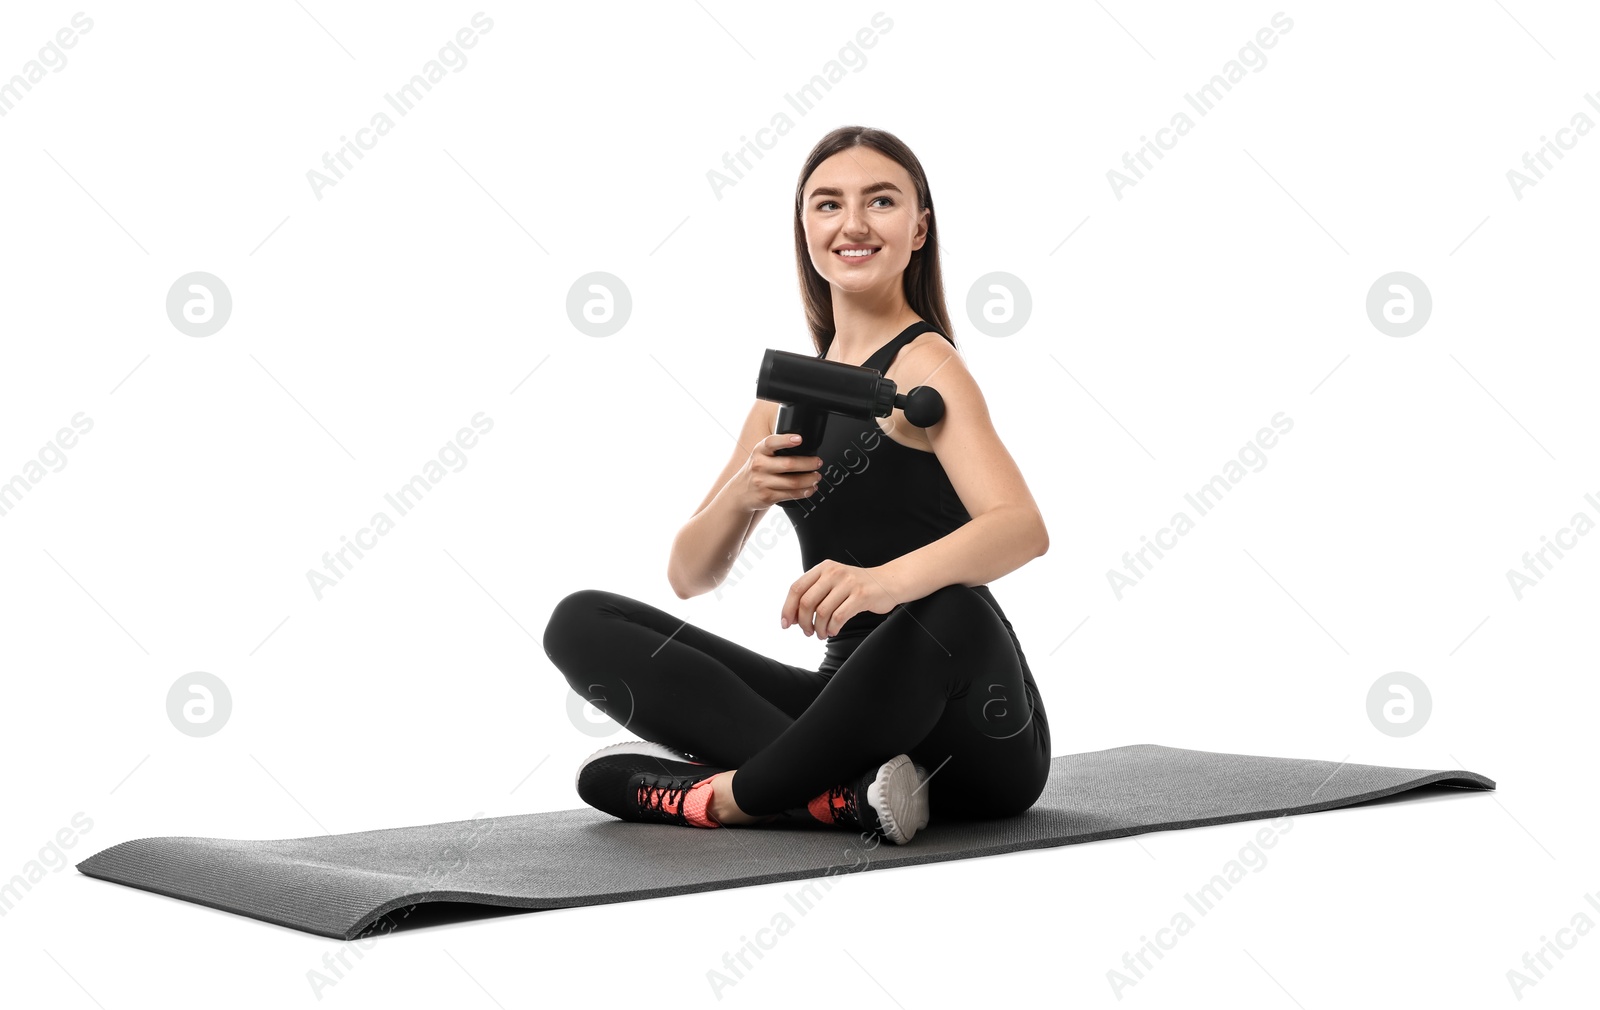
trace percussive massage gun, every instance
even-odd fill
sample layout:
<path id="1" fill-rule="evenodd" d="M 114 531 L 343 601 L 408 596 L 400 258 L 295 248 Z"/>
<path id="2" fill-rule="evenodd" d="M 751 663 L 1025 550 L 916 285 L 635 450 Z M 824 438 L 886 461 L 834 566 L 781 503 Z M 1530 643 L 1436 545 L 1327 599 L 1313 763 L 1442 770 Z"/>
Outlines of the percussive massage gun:
<path id="1" fill-rule="evenodd" d="M 915 386 L 905 394 L 896 393 L 896 385 L 876 369 L 842 363 L 778 349 L 766 349 L 759 371 L 756 390 L 757 398 L 780 403 L 773 433 L 801 434 L 803 440 L 795 446 L 773 450 L 774 454 L 815 455 L 822 441 L 830 412 L 867 420 L 890 415 L 895 407 L 902 409 L 911 425 L 926 427 L 938 422 L 944 415 L 944 401 L 937 390 L 929 386 Z"/>

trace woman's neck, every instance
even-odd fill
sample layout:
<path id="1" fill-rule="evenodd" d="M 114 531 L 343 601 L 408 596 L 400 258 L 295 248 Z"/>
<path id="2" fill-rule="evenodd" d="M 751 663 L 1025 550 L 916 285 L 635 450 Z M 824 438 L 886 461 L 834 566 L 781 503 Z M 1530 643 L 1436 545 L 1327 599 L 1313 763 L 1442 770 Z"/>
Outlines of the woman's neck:
<path id="1" fill-rule="evenodd" d="M 835 304 L 835 333 L 826 356 L 830 359 L 858 366 L 896 335 L 921 318 L 902 298 L 898 304 L 887 311 L 877 311 L 863 307 L 841 313 L 843 306 Z"/>

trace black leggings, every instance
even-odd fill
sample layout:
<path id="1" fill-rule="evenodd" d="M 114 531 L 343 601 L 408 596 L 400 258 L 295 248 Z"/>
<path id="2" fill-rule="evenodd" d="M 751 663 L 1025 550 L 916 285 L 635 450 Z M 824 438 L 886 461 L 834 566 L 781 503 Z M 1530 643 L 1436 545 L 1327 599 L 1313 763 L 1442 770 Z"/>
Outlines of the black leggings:
<path id="1" fill-rule="evenodd" d="M 1010 623 L 1000 615 L 987 588 L 953 584 L 895 608 L 863 638 L 829 643 L 828 660 L 816 671 L 776 661 L 631 597 L 596 589 L 575 591 L 558 602 L 543 634 L 544 651 L 579 695 L 641 738 L 681 750 L 718 766 L 737 769 L 732 796 L 742 811 L 755 817 L 803 807 L 813 797 L 903 752 L 929 771 L 930 809 L 936 819 L 1005 817 L 1023 812 L 1039 798 L 1049 774 L 1051 747 L 1045 710 Z"/>

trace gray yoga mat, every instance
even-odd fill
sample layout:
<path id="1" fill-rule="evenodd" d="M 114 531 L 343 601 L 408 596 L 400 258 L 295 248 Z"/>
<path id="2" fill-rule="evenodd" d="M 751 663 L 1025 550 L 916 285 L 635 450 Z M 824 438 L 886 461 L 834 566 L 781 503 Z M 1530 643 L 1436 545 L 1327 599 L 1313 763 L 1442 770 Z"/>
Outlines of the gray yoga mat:
<path id="1" fill-rule="evenodd" d="M 587 807 L 556 811 L 279 840 L 149 837 L 116 844 L 76 864 L 80 873 L 329 937 L 351 940 L 384 917 L 392 929 L 420 902 L 460 902 L 531 909 L 573 907 L 966 858 L 1189 827 L 1306 813 L 1346 806 L 1433 785 L 1492 791 L 1496 783 L 1472 771 L 1394 768 L 1328 761 L 1216 753 L 1145 744 L 1056 757 L 1044 794 L 1022 815 L 997 821 L 940 821 L 936 795 L 930 824 L 905 846 L 862 841 L 855 832 L 795 822 L 710 830 L 624 822 Z"/>

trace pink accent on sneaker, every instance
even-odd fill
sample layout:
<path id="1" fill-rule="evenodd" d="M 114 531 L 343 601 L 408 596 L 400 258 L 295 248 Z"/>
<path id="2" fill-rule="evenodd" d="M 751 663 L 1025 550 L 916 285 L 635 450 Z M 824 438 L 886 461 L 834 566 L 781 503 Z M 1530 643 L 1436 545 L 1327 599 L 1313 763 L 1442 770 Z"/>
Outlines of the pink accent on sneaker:
<path id="1" fill-rule="evenodd" d="M 843 790 L 839 787 L 831 787 L 808 801 L 807 808 L 812 816 L 823 823 L 832 825 L 841 822 L 845 807 L 842 795 Z"/>
<path id="2" fill-rule="evenodd" d="M 690 824 L 697 827 L 710 828 L 721 827 L 720 823 L 710 817 L 709 806 L 714 791 L 712 777 L 705 778 L 690 788 L 683 801 L 683 812 Z"/>
<path id="3" fill-rule="evenodd" d="M 832 824 L 833 822 L 829 793 L 825 791 L 810 800 L 807 805 L 807 809 L 814 818 L 825 823 Z"/>

